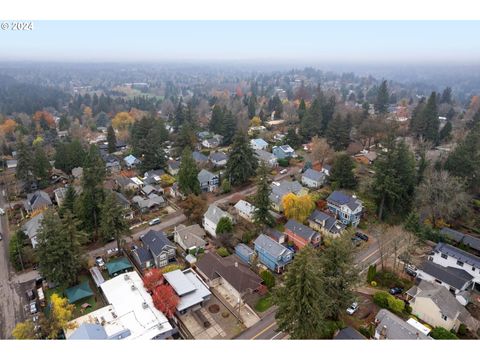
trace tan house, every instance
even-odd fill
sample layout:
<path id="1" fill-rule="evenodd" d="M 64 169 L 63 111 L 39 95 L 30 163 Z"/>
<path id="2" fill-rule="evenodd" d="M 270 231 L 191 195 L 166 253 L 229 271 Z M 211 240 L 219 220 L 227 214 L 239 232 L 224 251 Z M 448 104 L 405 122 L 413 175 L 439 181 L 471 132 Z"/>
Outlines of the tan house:
<path id="1" fill-rule="evenodd" d="M 442 327 L 448 330 L 458 331 L 460 324 L 464 323 L 467 327 L 476 332 L 479 326 L 479 322 L 473 318 L 471 314 L 458 302 L 453 294 L 447 290 L 444 286 L 422 280 L 418 285 L 413 287 L 407 291 L 407 297 L 412 308 L 412 314 L 433 327 Z"/>

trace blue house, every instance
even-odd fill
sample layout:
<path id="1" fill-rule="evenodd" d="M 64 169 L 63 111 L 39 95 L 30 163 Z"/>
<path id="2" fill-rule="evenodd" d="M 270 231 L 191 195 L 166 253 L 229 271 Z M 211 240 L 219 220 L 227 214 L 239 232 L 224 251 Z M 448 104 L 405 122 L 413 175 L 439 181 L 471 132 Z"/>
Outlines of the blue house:
<path id="1" fill-rule="evenodd" d="M 235 248 L 235 253 L 244 263 L 249 264 L 251 263 L 252 258 L 254 254 L 254 252 L 251 248 L 246 245 L 242 243 L 239 243 Z"/>
<path id="2" fill-rule="evenodd" d="M 295 156 L 295 151 L 288 145 L 283 145 L 279 146 L 275 146 L 272 148 L 272 152 L 274 156 L 278 159 L 290 158 Z"/>
<path id="3" fill-rule="evenodd" d="M 357 227 L 360 221 L 361 216 L 363 208 L 363 205 L 361 201 L 353 195 L 353 196 L 348 195 L 341 191 L 333 191 L 327 199 L 327 205 L 330 211 L 336 215 L 339 221 L 346 225 L 350 224 L 354 227 Z"/>
<path id="4" fill-rule="evenodd" d="M 134 156 L 132 155 L 128 155 L 123 159 L 125 163 L 128 168 L 132 168 L 135 167 L 141 163 L 141 161 Z"/>
<path id="5" fill-rule="evenodd" d="M 255 250 L 257 254 L 259 262 L 263 264 L 273 271 L 277 273 L 281 273 L 284 269 L 286 265 L 292 261 L 293 257 L 293 252 L 266 235 L 260 234 L 254 242 Z"/>

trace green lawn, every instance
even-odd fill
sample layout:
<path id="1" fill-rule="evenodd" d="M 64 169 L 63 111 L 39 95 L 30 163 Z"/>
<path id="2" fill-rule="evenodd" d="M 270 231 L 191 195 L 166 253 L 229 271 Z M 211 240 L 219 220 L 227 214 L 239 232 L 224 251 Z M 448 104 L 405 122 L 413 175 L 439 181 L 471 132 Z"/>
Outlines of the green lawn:
<path id="1" fill-rule="evenodd" d="M 263 312 L 270 308 L 273 304 L 272 301 L 271 296 L 272 295 L 268 294 L 263 297 L 259 299 L 255 306 L 255 310 L 259 312 Z"/>

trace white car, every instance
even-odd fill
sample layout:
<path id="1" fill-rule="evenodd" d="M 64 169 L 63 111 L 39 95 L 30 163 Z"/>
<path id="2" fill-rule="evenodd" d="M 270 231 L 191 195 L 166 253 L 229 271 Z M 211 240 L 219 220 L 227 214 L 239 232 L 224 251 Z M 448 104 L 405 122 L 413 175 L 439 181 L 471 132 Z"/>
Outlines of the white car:
<path id="1" fill-rule="evenodd" d="M 285 174 L 289 171 L 286 169 L 284 169 L 280 171 L 280 174 Z"/>
<path id="2" fill-rule="evenodd" d="M 0 215 L 5 215 L 5 210 L 2 208 L 0 208 Z"/>
<path id="3" fill-rule="evenodd" d="M 36 302 L 31 302 L 30 305 L 30 313 L 32 314 L 36 314 L 38 311 L 37 307 Z"/>
<path id="4" fill-rule="evenodd" d="M 352 315 L 358 310 L 359 306 L 357 302 L 355 302 L 346 310 L 349 315 Z"/>
<path id="5" fill-rule="evenodd" d="M 105 266 L 105 263 L 102 257 L 101 256 L 97 256 L 99 257 L 96 257 L 95 261 L 97 265 L 97 266 L 101 268 Z"/>
<path id="6" fill-rule="evenodd" d="M 157 225 L 155 224 L 160 224 L 161 222 L 160 218 L 156 218 L 152 219 L 149 223 L 148 222 L 149 226 Z"/>

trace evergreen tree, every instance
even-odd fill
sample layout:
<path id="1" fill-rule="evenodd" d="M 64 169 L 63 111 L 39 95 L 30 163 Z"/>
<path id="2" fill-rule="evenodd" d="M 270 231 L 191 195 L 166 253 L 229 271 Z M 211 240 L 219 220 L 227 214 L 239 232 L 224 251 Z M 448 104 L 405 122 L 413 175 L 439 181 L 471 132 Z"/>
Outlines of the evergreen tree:
<path id="1" fill-rule="evenodd" d="M 439 134 L 439 138 L 440 142 L 448 141 L 450 139 L 451 135 L 452 127 L 452 123 L 449 121 L 447 121 L 445 125 L 441 130 Z"/>
<path id="2" fill-rule="evenodd" d="M 154 169 L 158 169 L 164 167 L 166 164 L 166 156 L 163 147 L 164 142 L 169 136 L 165 134 L 166 130 L 163 122 L 159 121 L 154 121 L 153 125 L 143 141 L 146 143 L 142 146 L 144 149 L 142 160 L 142 162 L 140 165 L 140 170 L 143 172 Z M 185 124 L 182 128 L 186 126 Z"/>
<path id="3" fill-rule="evenodd" d="M 251 95 L 248 102 L 248 115 L 249 119 L 252 119 L 256 114 L 256 100 L 254 95 Z"/>
<path id="4" fill-rule="evenodd" d="M 44 150 L 41 145 L 37 145 L 34 149 L 33 172 L 34 177 L 40 182 L 41 187 L 47 186 L 49 179 L 49 175 L 51 168 L 50 162 L 49 162 Z"/>
<path id="5" fill-rule="evenodd" d="M 276 119 L 280 119 L 282 115 L 283 111 L 283 105 L 281 100 L 278 95 L 276 95 L 271 99 L 270 99 L 268 104 L 268 108 L 270 112 L 275 112 L 274 117 Z"/>
<path id="6" fill-rule="evenodd" d="M 236 126 L 237 126 L 235 117 L 234 116 L 231 111 L 225 111 L 224 114 L 224 120 L 222 130 L 220 133 L 220 135 L 224 136 L 223 140 L 223 144 L 228 145 L 230 145 L 235 135 L 236 131 Z"/>
<path id="7" fill-rule="evenodd" d="M 300 135 L 306 140 L 310 140 L 314 136 L 322 134 L 322 111 L 320 101 L 317 99 L 315 99 L 310 107 L 302 117 L 300 124 Z"/>
<path id="8" fill-rule="evenodd" d="M 63 224 L 59 216 L 52 210 L 47 210 L 44 215 L 38 235 L 37 255 L 38 255 L 40 273 L 50 281 L 60 286 L 69 286 L 77 283 L 78 274 L 82 266 L 82 255 L 78 233 L 75 226 L 72 227 L 66 220 Z"/>
<path id="9" fill-rule="evenodd" d="M 442 104 L 446 103 L 447 104 L 451 104 L 452 102 L 452 91 L 451 87 L 446 87 L 442 93 L 440 103 Z"/>
<path id="10" fill-rule="evenodd" d="M 213 107 L 211 119 L 209 125 L 209 130 L 214 133 L 219 134 L 222 132 L 223 126 L 223 122 L 224 114 L 223 109 L 218 104 Z"/>
<path id="11" fill-rule="evenodd" d="M 285 274 L 285 278 L 283 286 L 277 287 L 274 292 L 274 302 L 278 307 L 276 315 L 276 319 L 279 330 L 284 331 L 289 334 L 292 339 L 319 339 L 324 337 L 326 322 L 324 321 L 331 301 L 326 298 L 325 290 L 320 271 L 320 260 L 314 249 L 310 246 L 306 246 L 297 253 L 293 261 Z"/>
<path id="12" fill-rule="evenodd" d="M 380 156 L 375 163 L 375 176 L 373 188 L 378 208 L 378 214 L 381 221 L 386 216 L 408 214 L 410 210 L 415 194 L 415 185 L 416 181 L 415 170 L 415 164 L 413 155 L 403 141 L 398 144 L 395 143 L 391 135 L 387 144 L 388 151 Z"/>
<path id="13" fill-rule="evenodd" d="M 184 149 L 187 147 L 194 148 L 196 144 L 197 140 L 194 129 L 192 125 L 188 123 L 185 123 L 181 128 L 176 140 L 176 144 L 180 149 Z"/>
<path id="14" fill-rule="evenodd" d="M 330 305 L 327 310 L 327 317 L 335 321 L 339 320 L 340 314 L 343 314 L 345 310 L 353 301 L 355 297 L 353 291 L 359 280 L 359 275 L 358 270 L 355 266 L 353 254 L 352 243 L 350 239 L 351 234 L 347 234 L 331 242 L 320 255 L 320 264 L 322 281 L 326 297 L 331 300 Z"/>
<path id="15" fill-rule="evenodd" d="M 100 226 L 100 233 L 104 242 L 109 242 L 113 237 L 117 242 L 117 247 L 121 253 L 124 243 L 123 236 L 129 234 L 130 232 L 129 226 L 124 216 L 124 210 L 118 203 L 116 196 L 112 191 L 105 199 L 101 207 Z"/>
<path id="16" fill-rule="evenodd" d="M 423 111 L 426 105 L 424 100 L 426 99 L 422 98 L 417 105 L 413 111 L 412 114 L 410 121 L 410 129 L 414 135 L 418 137 L 424 134 L 425 132 L 425 122 L 424 122 L 422 117 Z"/>
<path id="17" fill-rule="evenodd" d="M 176 109 L 174 117 L 174 121 L 173 126 L 175 130 L 177 130 L 184 124 L 185 120 L 185 109 L 183 103 L 183 98 L 180 98 L 179 102 Z"/>
<path id="18" fill-rule="evenodd" d="M 326 134 L 327 141 L 332 148 L 337 151 L 345 150 L 348 146 L 350 142 L 350 134 L 352 125 L 351 123 L 351 119 L 348 115 L 344 118 L 338 113 L 329 124 L 327 129 Z"/>
<path id="19" fill-rule="evenodd" d="M 378 113 L 383 114 L 387 113 L 389 101 L 389 95 L 387 85 L 387 81 L 383 80 L 379 88 L 378 89 L 376 100 L 374 105 L 375 109 Z"/>
<path id="20" fill-rule="evenodd" d="M 244 133 L 240 132 L 235 136 L 226 167 L 226 175 L 232 185 L 241 185 L 246 183 L 248 179 L 255 175 L 258 164 L 258 160 L 254 152 L 249 143 L 248 139 Z"/>
<path id="21" fill-rule="evenodd" d="M 306 113 L 307 109 L 306 110 L 306 105 L 304 99 L 302 98 L 299 105 L 297 113 L 298 113 L 298 117 L 300 121 L 302 121 Z"/>
<path id="22" fill-rule="evenodd" d="M 330 181 L 335 188 L 352 189 L 356 187 L 357 182 L 355 176 L 353 172 L 355 165 L 351 157 L 344 153 L 337 156 L 333 165 L 330 176 Z"/>
<path id="23" fill-rule="evenodd" d="M 432 91 L 432 93 L 428 100 L 425 108 L 422 114 L 423 121 L 425 122 L 425 133 L 423 134 L 426 139 L 431 141 L 435 144 L 438 142 L 439 128 L 438 110 L 437 109 L 436 93 Z"/>
<path id="24" fill-rule="evenodd" d="M 254 199 L 253 204 L 255 206 L 255 210 L 253 215 L 253 219 L 255 223 L 271 227 L 275 224 L 275 220 L 270 212 L 270 205 L 271 207 L 269 196 L 271 192 L 270 181 L 269 176 L 269 172 L 268 168 L 264 162 L 260 162 L 260 164 L 257 171 L 256 186 L 257 191 Z"/>
<path id="25" fill-rule="evenodd" d="M 197 176 L 199 172 L 195 161 L 193 158 L 192 153 L 189 147 L 186 147 L 182 154 L 180 168 L 178 174 L 178 183 L 180 191 L 185 195 L 195 194 L 196 195 L 200 194 L 200 185 Z"/>
<path id="26" fill-rule="evenodd" d="M 23 181 L 24 185 L 24 188 L 29 190 L 31 188 L 32 180 L 33 166 L 34 166 L 33 162 L 33 158 L 31 149 L 23 140 L 19 140 L 17 147 L 17 161 L 16 176 L 18 180 Z"/>
<path id="27" fill-rule="evenodd" d="M 289 145 L 294 149 L 296 149 L 302 145 L 302 143 L 301 139 L 297 134 L 295 130 L 296 129 L 290 128 L 287 132 L 285 139 L 285 143 Z"/>
<path id="28" fill-rule="evenodd" d="M 71 185 L 67 187 L 67 188 L 64 199 L 60 208 L 59 214 L 63 217 L 63 214 L 66 212 L 64 211 L 68 211 L 72 214 L 76 213 L 75 212 L 75 205 L 77 197 L 76 191 L 72 185 Z"/>
<path id="29" fill-rule="evenodd" d="M 331 96 L 328 100 L 324 100 L 323 95 L 321 98 L 321 111 L 322 115 L 321 126 L 321 135 L 325 134 L 328 127 L 328 126 L 333 119 L 334 113 L 335 112 L 336 100 L 335 96 Z"/>
<path id="30" fill-rule="evenodd" d="M 17 230 L 10 239 L 8 246 L 9 253 L 9 257 L 10 261 L 14 267 L 17 271 L 24 270 L 26 263 L 26 259 L 24 249 L 24 244 L 26 240 L 29 240 L 25 234 L 22 230 Z"/>
<path id="31" fill-rule="evenodd" d="M 115 152 L 116 150 L 116 144 L 117 142 L 115 132 L 112 126 L 110 124 L 107 129 L 107 134 L 108 148 L 108 152 L 111 153 Z"/>

